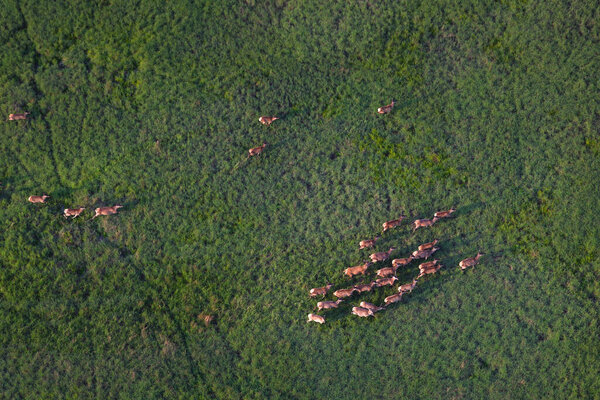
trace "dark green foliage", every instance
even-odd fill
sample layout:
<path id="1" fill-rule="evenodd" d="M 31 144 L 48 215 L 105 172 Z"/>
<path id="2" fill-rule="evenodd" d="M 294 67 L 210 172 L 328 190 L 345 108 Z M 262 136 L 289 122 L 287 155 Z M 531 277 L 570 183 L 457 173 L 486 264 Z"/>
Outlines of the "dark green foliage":
<path id="1" fill-rule="evenodd" d="M 600 178 L 599 9 L 594 2 L 547 2 L 285 1 L 207 2 L 4 2 L 0 16 L 0 108 L 3 114 L 30 111 L 30 119 L 0 124 L 0 393 L 7 398 L 427 398 L 599 398 L 598 313 L 600 254 L 598 214 Z M 358 241 L 379 235 L 382 223 L 405 213 L 410 221 L 453 206 L 458 209 L 454 216 L 412 233 L 408 222 L 383 234 L 374 251 L 397 247 L 394 257 L 406 257 L 421 243 L 440 239 L 441 272 L 421 279 L 413 292 L 369 321 L 349 315 L 351 307 L 363 300 L 379 304 L 396 288 L 377 289 L 323 313 L 328 319 L 322 327 L 304 322 L 317 301 L 308 297 L 308 289 L 332 282 L 336 289 L 374 279 L 374 267 L 366 278 L 344 278 L 342 270 L 365 261 L 370 251 L 358 249 Z M 473 270 L 460 271 L 457 262 L 480 251 L 487 254 Z M 124 205 L 117 215 L 91 220 L 95 206 Z M 418 272 L 416 262 L 397 271 L 401 283 L 408 283 Z M 63 208 L 86 206 L 80 218 L 65 220 Z M 247 160 L 247 149 L 268 141 L 264 154 Z M 51 196 L 47 204 L 29 204 L 26 198 L 45 193 Z M 282 117 L 267 128 L 257 122 L 262 114 Z M 379 116 L 375 110 L 396 100 L 392 113 Z M 205 314 L 217 317 L 208 327 L 202 319 Z"/>

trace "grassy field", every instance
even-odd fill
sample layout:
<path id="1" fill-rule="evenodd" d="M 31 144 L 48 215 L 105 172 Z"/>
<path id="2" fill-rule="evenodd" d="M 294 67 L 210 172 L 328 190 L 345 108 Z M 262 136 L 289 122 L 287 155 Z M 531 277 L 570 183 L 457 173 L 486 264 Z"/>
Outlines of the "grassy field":
<path id="1" fill-rule="evenodd" d="M 600 311 L 600 226 L 595 218 L 600 209 L 600 8 L 596 2 L 511 0 L 470 2 L 366 1 L 118 1 L 80 2 L 8 0 L 0 13 L 0 114 L 30 111 L 30 120 L 0 123 L 0 398 L 438 399 L 600 399 Z M 439 238 L 443 270 L 420 280 L 414 292 L 368 321 L 349 314 L 362 299 L 379 304 L 396 288 L 378 289 L 327 312 L 325 325 L 306 324 L 306 315 L 316 307 L 307 290 L 332 281 L 336 289 L 374 278 L 345 278 L 342 269 L 364 262 L 371 251 L 358 250 L 358 242 L 381 233 L 381 223 L 404 213 L 411 222 L 455 205 L 455 217 L 413 232 L 408 222 L 384 234 L 375 251 L 398 247 L 393 257 L 405 257 L 421 243 Z M 474 270 L 460 271 L 458 262 L 480 250 L 487 254 Z M 118 215 L 91 220 L 94 207 L 124 204 Z M 409 282 L 418 272 L 415 264 L 398 271 L 401 284 Z M 63 208 L 87 207 L 80 218 L 65 220 Z M 264 154 L 247 160 L 247 149 L 268 141 Z M 262 114 L 282 117 L 267 128 L 256 121 Z M 29 204 L 28 195 L 50 194 L 47 204 Z M 392 113 L 378 116 L 376 109 L 396 99 Z M 217 317 L 209 327 L 201 319 L 207 314 Z"/>

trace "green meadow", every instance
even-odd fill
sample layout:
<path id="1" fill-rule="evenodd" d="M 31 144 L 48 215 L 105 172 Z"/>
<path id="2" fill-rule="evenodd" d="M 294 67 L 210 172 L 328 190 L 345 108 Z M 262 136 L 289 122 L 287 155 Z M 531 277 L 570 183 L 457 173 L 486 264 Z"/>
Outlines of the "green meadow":
<path id="1" fill-rule="evenodd" d="M 0 398 L 253 399 L 600 399 L 600 223 L 600 6 L 595 1 L 341 1 L 285 0 L 263 1 L 4 1 L 0 13 L 0 286 Z M 370 253 L 397 247 L 391 258 L 407 257 L 419 244 L 439 238 L 441 271 L 420 279 L 414 291 L 368 320 L 350 314 L 360 300 L 379 304 L 398 287 L 379 288 L 319 313 L 328 319 L 324 325 L 305 322 L 319 299 L 310 299 L 308 290 L 333 282 L 335 290 L 376 279 L 374 270 L 391 264 L 389 260 L 369 269 L 365 277 L 347 278 L 341 271 L 366 261 Z M 455 206 L 454 216 L 413 232 L 411 221 Z M 417 261 L 398 270 L 399 283 L 408 283 L 418 274 Z M 461 271 L 458 262 L 481 251 L 486 254 L 475 268 Z M 95 207 L 123 205 L 117 215 L 93 218 Z M 403 224 L 381 235 L 382 222 L 406 215 Z M 374 250 L 358 250 L 358 241 L 380 236 Z M 65 219 L 63 208 L 86 207 L 77 219 Z M 8 121 L 8 113 L 31 112 L 26 121 Z M 268 143 L 262 155 L 249 158 L 247 149 Z M 257 122 L 263 114 L 281 117 L 268 127 Z M 28 203 L 29 195 L 51 195 L 45 204 Z M 381 116 L 375 110 L 394 100 L 393 112 Z"/>

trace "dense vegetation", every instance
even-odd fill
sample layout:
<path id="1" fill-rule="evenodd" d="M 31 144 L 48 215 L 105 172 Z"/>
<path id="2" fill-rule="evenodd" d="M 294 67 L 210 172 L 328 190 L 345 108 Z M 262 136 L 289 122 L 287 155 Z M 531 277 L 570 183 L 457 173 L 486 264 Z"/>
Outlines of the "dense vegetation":
<path id="1" fill-rule="evenodd" d="M 600 226 L 597 222 L 600 180 L 600 10 L 596 2 L 511 0 L 466 2 L 370 1 L 116 1 L 82 2 L 8 0 L 0 13 L 0 108 L 2 115 L 29 110 L 31 119 L 0 124 L 0 392 L 4 398 L 429 398 L 600 398 L 599 369 Z M 379 251 L 398 246 L 397 257 L 406 256 L 420 243 L 440 238 L 442 272 L 421 280 L 414 292 L 370 321 L 348 315 L 352 303 L 324 313 L 329 320 L 322 326 L 305 323 L 315 304 L 307 290 L 331 282 L 338 288 L 350 285 L 341 270 L 364 261 L 370 252 L 358 250 L 358 241 L 378 234 L 382 222 L 402 214 L 421 219 L 454 205 L 457 216 L 413 233 L 407 223 L 387 233 L 375 248 Z M 460 271 L 456 263 L 480 250 L 487 254 L 474 270 Z M 124 204 L 117 216 L 90 219 L 96 206 Z M 395 290 L 390 287 L 359 298 L 378 303 Z M 66 221 L 62 208 L 86 206 L 83 216 Z M 269 142 L 264 154 L 246 161 L 247 148 Z M 394 98 L 398 102 L 391 115 L 377 115 L 374 111 Z M 260 114 L 281 116 L 270 128 L 257 123 Z M 28 204 L 28 195 L 50 194 L 48 204 Z M 414 266 L 398 271 L 403 284 L 417 273 Z M 206 313 L 217 317 L 208 327 L 200 319 Z"/>

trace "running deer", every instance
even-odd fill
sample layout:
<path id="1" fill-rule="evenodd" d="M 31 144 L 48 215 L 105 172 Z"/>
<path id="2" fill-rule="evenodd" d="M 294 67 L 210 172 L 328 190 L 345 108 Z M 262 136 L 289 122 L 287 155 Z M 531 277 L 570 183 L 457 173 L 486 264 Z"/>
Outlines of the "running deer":
<path id="1" fill-rule="evenodd" d="M 367 272 L 366 271 L 371 264 L 370 262 L 367 262 L 362 265 L 347 268 L 344 270 L 344 274 L 350 277 L 352 277 L 356 275 L 363 275 Z"/>
<path id="2" fill-rule="evenodd" d="M 81 214 L 85 208 L 81 207 L 82 208 L 70 209 L 64 209 L 64 217 L 67 218 L 70 216 L 74 218 L 75 218 Z"/>
<path id="3" fill-rule="evenodd" d="M 485 254 L 478 252 L 476 256 L 474 257 L 467 258 L 463 260 L 458 264 L 462 271 L 469 267 L 473 267 L 478 263 L 480 258 Z"/>
<path id="4" fill-rule="evenodd" d="M 353 307 L 352 310 L 352 314 L 356 315 L 360 317 L 365 317 L 374 316 L 374 312 L 370 309 L 359 307 Z"/>
<path id="5" fill-rule="evenodd" d="M 335 297 L 339 298 L 338 299 L 342 298 L 346 298 L 352 296 L 357 290 L 354 288 L 351 288 L 347 289 L 340 289 L 336 291 L 333 293 Z"/>
<path id="6" fill-rule="evenodd" d="M 414 224 L 413 233 L 417 229 L 421 227 L 429 227 L 433 225 L 439 218 L 434 216 L 434 218 L 432 219 L 421 219 L 415 220 L 413 224 Z"/>
<path id="7" fill-rule="evenodd" d="M 446 211 L 435 212 L 434 217 L 441 218 L 445 218 L 450 217 L 452 213 L 456 211 L 454 207 L 452 207 L 452 208 Z"/>
<path id="8" fill-rule="evenodd" d="M 359 293 L 369 292 L 375 287 L 375 283 L 373 282 L 367 284 L 355 285 L 354 287 L 358 292 Z"/>
<path id="9" fill-rule="evenodd" d="M 400 216 L 400 218 L 393 220 L 388 221 L 383 223 L 383 232 L 385 232 L 390 229 L 400 225 L 405 216 Z"/>
<path id="10" fill-rule="evenodd" d="M 321 324 L 325 323 L 325 318 L 322 316 L 316 314 L 310 313 L 308 315 L 307 323 L 313 321 L 311 322 L 315 322 Z"/>
<path id="11" fill-rule="evenodd" d="M 395 276 L 391 276 L 393 277 L 383 278 L 378 279 L 374 282 L 376 285 L 376 287 L 380 287 L 387 286 L 387 285 L 391 286 L 399 279 Z"/>
<path id="12" fill-rule="evenodd" d="M 416 287 L 417 281 L 416 279 L 413 279 L 412 283 L 401 285 L 398 288 L 398 292 L 404 293 L 405 292 L 412 292 L 412 290 Z"/>
<path id="13" fill-rule="evenodd" d="M 362 301 L 360 304 L 360 307 L 367 309 L 372 310 L 374 313 L 379 311 L 384 310 L 384 307 L 379 307 L 374 305 L 374 304 Z"/>
<path id="14" fill-rule="evenodd" d="M 418 279 L 425 275 L 429 274 L 433 274 L 437 272 L 441 269 L 442 265 L 443 264 L 437 264 L 437 265 L 431 268 L 422 270 L 418 276 L 417 275 L 417 279 Z"/>
<path id="15" fill-rule="evenodd" d="M 364 240 L 360 241 L 359 245 L 359 249 L 361 249 L 370 248 L 374 246 L 376 241 L 380 238 L 378 237 L 376 237 L 376 238 L 368 240 Z"/>
<path id="16" fill-rule="evenodd" d="M 419 265 L 419 269 L 420 271 L 432 268 L 436 266 L 438 264 L 439 260 L 437 259 L 431 261 L 423 263 Z"/>
<path id="17" fill-rule="evenodd" d="M 339 304 L 343 302 L 343 300 L 339 299 L 336 301 L 322 301 L 317 303 L 318 310 L 320 311 L 323 309 L 327 309 L 338 308 Z"/>
<path id="18" fill-rule="evenodd" d="M 387 306 L 393 303 L 399 302 L 402 298 L 403 294 L 403 292 L 400 292 L 387 297 L 384 300 L 385 306 Z"/>
<path id="19" fill-rule="evenodd" d="M 412 255 L 411 256 L 407 258 L 397 259 L 392 260 L 392 267 L 393 265 L 396 269 L 397 268 L 401 266 L 405 266 L 407 265 L 414 259 Z"/>
<path id="20" fill-rule="evenodd" d="M 333 284 L 328 283 L 327 285 L 323 287 L 315 288 L 311 289 L 309 293 L 310 293 L 310 297 L 325 296 L 329 290 L 333 287 Z"/>
<path id="21" fill-rule="evenodd" d="M 439 242 L 438 239 L 436 239 L 432 242 L 426 243 L 419 246 L 418 249 L 420 251 L 427 250 L 432 248 Z"/>
<path id="22" fill-rule="evenodd" d="M 116 214 L 118 209 L 124 207 L 120 205 L 114 205 L 116 206 L 108 207 L 100 207 L 95 209 L 95 214 L 93 218 L 92 219 L 96 218 L 98 216 L 106 216 Z"/>
<path id="23" fill-rule="evenodd" d="M 46 199 L 50 197 L 51 196 L 46 195 L 38 196 L 33 195 L 28 198 L 28 201 L 32 203 L 45 203 Z"/>
<path id="24" fill-rule="evenodd" d="M 269 125 L 276 120 L 280 118 L 273 116 L 262 116 L 259 118 L 259 122 L 260 122 L 263 124 L 268 126 Z"/>
<path id="25" fill-rule="evenodd" d="M 418 251 L 420 250 L 415 251 L 412 253 L 413 259 L 421 259 L 419 258 L 427 259 L 434 253 L 438 250 L 439 250 L 439 247 L 433 247 L 433 248 L 426 250 Z"/>
<path id="26" fill-rule="evenodd" d="M 386 252 L 382 252 L 374 253 L 369 256 L 372 262 L 375 262 L 384 261 L 389 258 L 390 254 L 397 248 L 392 247 Z"/>
<path id="27" fill-rule="evenodd" d="M 249 158 L 253 156 L 261 154 L 267 144 L 265 141 L 261 146 L 249 149 L 249 153 L 248 158 Z"/>
<path id="28" fill-rule="evenodd" d="M 392 276 L 396 274 L 396 267 L 386 267 L 376 271 L 377 276 L 382 277 L 387 277 Z"/>
<path id="29" fill-rule="evenodd" d="M 9 120 L 25 120 L 27 119 L 27 115 L 31 113 L 27 112 L 24 112 L 26 113 L 21 113 L 9 114 Z"/>
<path id="30" fill-rule="evenodd" d="M 395 104 L 394 100 L 392 100 L 392 102 L 388 105 L 381 107 L 378 108 L 377 111 L 380 114 L 390 113 Z"/>

